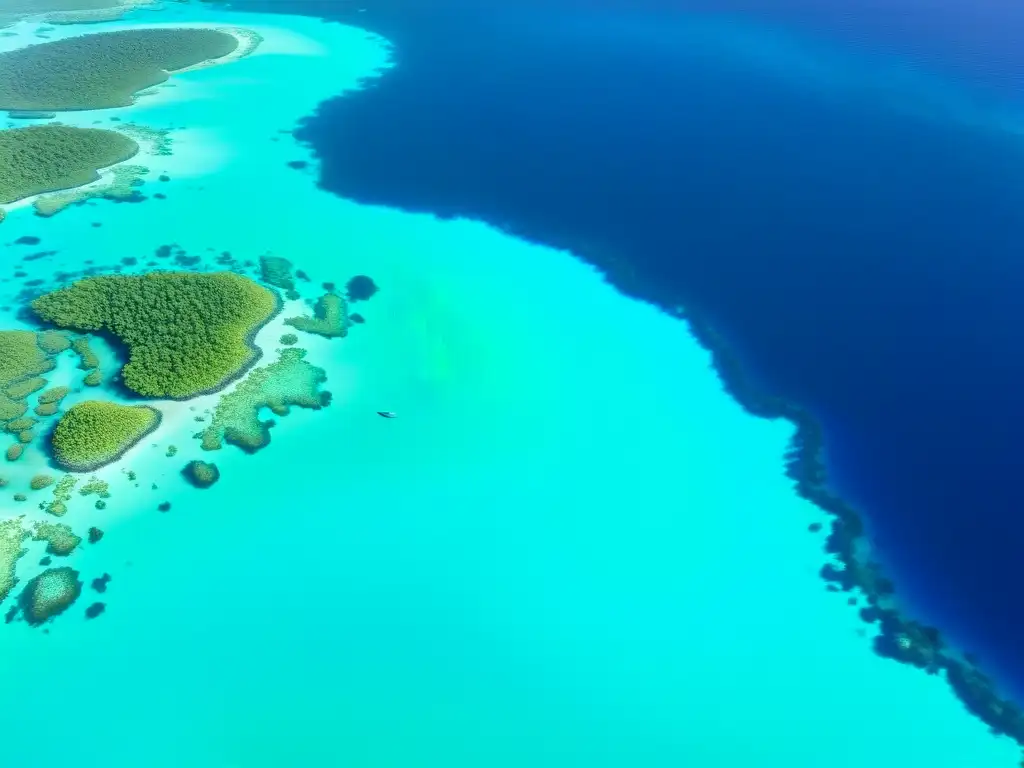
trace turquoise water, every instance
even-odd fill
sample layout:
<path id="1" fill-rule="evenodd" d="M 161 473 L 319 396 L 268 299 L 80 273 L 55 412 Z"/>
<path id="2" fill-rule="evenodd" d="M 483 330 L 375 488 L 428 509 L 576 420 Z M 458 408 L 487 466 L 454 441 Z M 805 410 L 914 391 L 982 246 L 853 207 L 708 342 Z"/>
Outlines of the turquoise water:
<path id="1" fill-rule="evenodd" d="M 249 767 L 305 765 L 411 768 L 434 766 L 762 766 L 1014 765 L 1018 750 L 969 717 L 941 680 L 875 657 L 855 608 L 822 587 L 822 537 L 806 530 L 825 516 L 794 495 L 781 471 L 790 425 L 754 420 L 729 399 L 683 321 L 620 295 L 573 255 L 516 240 L 480 222 L 453 221 L 354 204 L 316 189 L 316 168 L 294 171 L 287 162 L 312 159 L 286 132 L 325 98 L 388 76 L 389 44 L 358 29 L 297 17 L 266 17 L 181 6 L 102 27 L 186 21 L 256 28 L 266 42 L 248 59 L 182 74 L 132 108 L 63 117 L 80 126 L 113 116 L 174 132 L 173 156 L 136 159 L 172 181 L 146 184 L 168 199 L 71 208 L 48 220 L 14 210 L 0 229 L 5 243 L 30 233 L 57 255 L 24 264 L 29 279 L 148 255 L 172 241 L 194 254 L 225 251 L 247 260 L 269 251 L 290 259 L 317 283 L 368 273 L 382 289 L 355 309 L 368 320 L 340 341 L 302 336 L 310 361 L 327 371 L 332 406 L 278 418 L 269 448 L 249 457 L 228 446 L 214 456 L 223 477 L 211 490 L 192 490 L 176 474 L 186 459 L 206 457 L 191 436 L 215 395 L 166 410 L 160 430 L 101 475 L 115 494 L 105 511 L 76 496 L 65 520 L 79 531 L 98 524 L 108 535 L 68 559 L 87 581 L 107 571 L 114 577 L 103 597 L 90 591 L 44 632 L 19 623 L 0 628 L 7 653 L 2 717 L 10 733 L 4 765 Z M 270 358 L 284 328 L 279 317 L 256 338 Z M 44 459 L 31 454 L 6 474 L 28 478 Z M 108 603 L 105 615 L 87 622 L 81 613 L 94 598 Z M 33 576 L 42 547 L 35 544 L 19 575 Z M 0 303 L 12 303 L 21 283 L 0 283 Z M 68 357 L 54 380 L 79 376 Z M 53 36 L 94 32 L 97 27 L 67 27 Z"/>

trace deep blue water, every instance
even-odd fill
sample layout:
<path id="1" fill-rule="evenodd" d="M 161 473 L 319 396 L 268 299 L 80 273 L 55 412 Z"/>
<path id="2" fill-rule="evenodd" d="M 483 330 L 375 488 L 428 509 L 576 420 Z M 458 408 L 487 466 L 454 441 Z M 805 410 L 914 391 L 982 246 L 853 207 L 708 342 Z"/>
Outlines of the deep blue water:
<path id="1" fill-rule="evenodd" d="M 685 12 L 654 2 L 518 2 L 508 11 L 491 2 L 368 0 L 355 5 L 332 0 L 237 0 L 236 8 L 315 14 L 367 26 L 396 42 L 400 66 L 369 91 L 326 104 L 301 132 L 323 160 L 323 187 L 361 201 L 484 219 L 522 235 L 573 250 L 607 270 L 622 289 L 670 306 L 681 302 L 715 326 L 761 388 L 808 408 L 825 427 L 833 486 L 863 510 L 900 595 L 913 611 L 980 656 L 1007 684 L 1024 692 L 1021 553 L 1024 549 L 1024 454 L 1018 434 L 1024 423 L 1024 143 L 1000 133 L 901 115 L 871 95 L 828 100 L 690 48 L 678 37 Z M 857 12 L 793 2 L 751 8 L 716 6 L 847 45 L 905 53 L 990 98 L 1024 83 L 1024 12 L 990 4 L 942 11 L 917 0 L 897 0 Z"/>

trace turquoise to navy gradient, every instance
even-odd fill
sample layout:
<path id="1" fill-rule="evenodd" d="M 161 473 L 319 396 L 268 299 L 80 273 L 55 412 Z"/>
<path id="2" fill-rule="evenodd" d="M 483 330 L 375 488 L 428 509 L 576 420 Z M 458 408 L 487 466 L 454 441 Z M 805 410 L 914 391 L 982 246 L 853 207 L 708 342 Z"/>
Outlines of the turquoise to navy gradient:
<path id="1" fill-rule="evenodd" d="M 570 248 L 605 269 L 620 288 L 668 306 L 681 303 L 706 315 L 764 390 L 802 403 L 825 425 L 833 485 L 864 511 L 880 551 L 912 613 L 934 623 L 1018 691 L 1024 690 L 1024 609 L 1019 594 L 1024 586 L 1024 445 L 1024 138 L 901 115 L 866 96 L 829 102 L 688 49 L 674 37 L 682 13 L 710 10 L 774 24 L 847 49 L 903 54 L 987 98 L 1024 101 L 1024 9 L 993 3 L 941 9 L 919 0 L 842 4 L 808 0 L 760 4 L 536 1 L 501 4 L 491 0 L 362 0 L 235 0 L 237 9 L 312 14 L 367 26 L 395 42 L 399 66 L 371 90 L 326 104 L 301 132 L 323 161 L 323 187 L 359 201 L 484 219 L 534 240 Z"/>

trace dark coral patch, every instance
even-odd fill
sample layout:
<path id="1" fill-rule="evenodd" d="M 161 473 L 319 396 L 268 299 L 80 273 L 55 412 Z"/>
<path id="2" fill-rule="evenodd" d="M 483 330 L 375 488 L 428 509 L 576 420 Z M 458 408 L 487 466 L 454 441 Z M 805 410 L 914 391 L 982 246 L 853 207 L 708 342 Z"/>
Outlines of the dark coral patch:
<path id="1" fill-rule="evenodd" d="M 366 300 L 370 298 L 378 291 L 378 287 L 370 277 L 363 275 L 359 275 L 350 279 L 346 285 L 346 289 L 347 295 L 350 301 L 357 301 Z"/>

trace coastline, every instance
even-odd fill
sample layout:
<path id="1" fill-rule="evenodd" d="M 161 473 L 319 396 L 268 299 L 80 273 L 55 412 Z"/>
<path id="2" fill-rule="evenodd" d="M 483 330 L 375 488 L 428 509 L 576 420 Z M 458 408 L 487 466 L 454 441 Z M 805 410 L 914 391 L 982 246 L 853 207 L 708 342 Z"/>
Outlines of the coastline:
<path id="1" fill-rule="evenodd" d="M 715 331 L 697 315 L 677 308 L 674 313 L 687 321 L 694 339 L 711 354 L 713 366 L 728 394 L 750 415 L 769 420 L 783 419 L 796 427 L 785 461 L 784 475 L 793 481 L 795 493 L 824 512 L 833 521 L 824 542 L 824 552 L 833 555 L 840 565 L 824 562 L 819 575 L 831 593 L 861 593 L 868 604 L 857 611 L 860 620 L 878 630 L 879 634 L 872 640 L 875 654 L 917 668 L 931 675 L 943 674 L 952 692 L 968 711 L 997 734 L 1008 736 L 1024 749 L 1024 708 L 999 694 L 997 682 L 983 672 L 967 654 L 963 657 L 946 644 L 937 628 L 913 619 L 890 601 L 896 590 L 879 563 L 858 556 L 858 550 L 870 552 L 861 513 L 829 489 L 823 454 L 823 434 L 820 424 L 810 413 L 795 403 L 759 392 L 750 385 L 742 364 Z"/>
<path id="2" fill-rule="evenodd" d="M 275 305 L 273 310 L 263 321 L 249 329 L 243 338 L 243 343 L 247 345 L 252 353 L 249 360 L 242 366 L 224 379 L 216 386 L 199 391 L 185 397 L 143 398 L 135 393 L 125 390 L 133 398 L 164 402 L 185 403 L 197 398 L 218 394 L 228 387 L 245 377 L 265 355 L 265 349 L 255 342 L 258 334 L 282 313 L 284 305 L 283 299 L 276 290 L 253 278 L 247 277 L 253 282 L 269 291 L 274 297 Z"/>
<path id="3" fill-rule="evenodd" d="M 263 38 L 257 31 L 239 27 L 194 24 L 183 28 L 196 28 L 201 26 L 219 32 L 230 35 L 236 39 L 237 46 L 233 51 L 219 58 L 206 60 L 186 67 L 174 70 L 164 70 L 172 75 L 233 63 L 250 55 L 263 43 Z M 137 98 L 141 91 L 134 94 Z"/>
<path id="4" fill-rule="evenodd" d="M 29 205 L 33 205 L 36 199 L 52 194 L 88 188 L 110 176 L 110 169 L 128 162 L 144 151 L 140 143 L 126 133 L 112 129 L 104 129 L 120 133 L 132 139 L 135 144 L 135 149 L 130 153 L 112 162 L 93 169 L 94 178 L 86 182 L 77 184 L 56 186 L 40 191 L 33 192 L 10 202 L 0 202 L 0 207 L 8 212 Z M 52 126 L 62 123 L 47 123 Z"/>
<path id="5" fill-rule="evenodd" d="M 55 421 L 52 428 L 48 430 L 44 442 L 46 453 L 56 468 L 74 474 L 93 472 L 118 461 L 143 440 L 157 430 L 163 422 L 163 414 L 157 407 L 141 404 L 133 406 L 145 408 L 154 414 L 155 418 L 148 428 L 109 457 L 87 464 L 80 464 L 64 462 L 58 459 L 53 452 L 51 441 L 53 429 L 57 426 L 59 419 Z"/>

